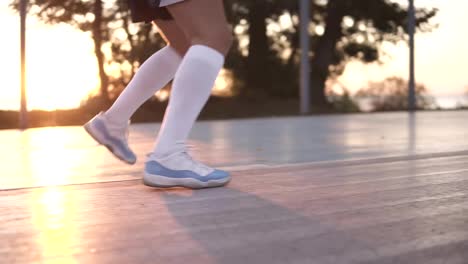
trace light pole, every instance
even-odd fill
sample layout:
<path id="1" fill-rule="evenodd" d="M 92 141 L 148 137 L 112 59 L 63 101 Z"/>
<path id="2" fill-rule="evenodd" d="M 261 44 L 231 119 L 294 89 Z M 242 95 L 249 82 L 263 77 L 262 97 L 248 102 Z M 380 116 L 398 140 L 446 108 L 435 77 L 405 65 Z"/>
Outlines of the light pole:
<path id="1" fill-rule="evenodd" d="M 27 0 L 20 0 L 20 37 L 21 45 L 20 50 L 21 56 L 21 67 L 20 65 L 21 71 L 21 78 L 20 82 L 21 90 L 21 95 L 20 110 L 19 123 L 20 129 L 25 129 L 28 127 L 27 112 L 26 89 L 26 27 L 27 5 Z"/>
<path id="2" fill-rule="evenodd" d="M 300 0 L 300 35 L 301 57 L 300 82 L 300 110 L 301 114 L 306 114 L 310 112 L 310 63 L 309 59 L 310 39 L 309 31 L 310 13 L 310 0 Z"/>
<path id="3" fill-rule="evenodd" d="M 409 64 L 409 82 L 408 105 L 408 111 L 412 112 L 416 110 L 416 104 L 415 81 L 415 32 L 416 24 L 415 13 L 414 0 L 409 0 L 408 17 L 408 22 L 409 44 L 410 53 Z"/>

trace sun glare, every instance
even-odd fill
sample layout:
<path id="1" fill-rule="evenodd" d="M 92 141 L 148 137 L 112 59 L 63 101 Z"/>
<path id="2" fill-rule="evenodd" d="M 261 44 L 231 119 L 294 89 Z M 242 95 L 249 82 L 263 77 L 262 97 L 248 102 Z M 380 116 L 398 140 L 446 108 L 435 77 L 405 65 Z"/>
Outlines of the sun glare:
<path id="1" fill-rule="evenodd" d="M 82 99 L 94 91 L 99 83 L 96 64 L 93 54 L 93 44 L 89 35 L 78 31 L 67 25 L 46 26 L 30 17 L 27 24 L 27 52 L 26 63 L 28 108 L 45 110 L 66 109 L 78 107 Z M 19 104 L 19 53 L 19 35 L 18 28 L 10 28 L 10 33 L 12 41 L 8 42 L 0 54 L 9 64 L 3 64 L 1 69 L 5 76 L 2 84 L 7 88 L 4 95 L 0 100 L 3 109 L 16 109 Z M 12 14 L 11 21 L 17 23 Z"/>
<path id="2" fill-rule="evenodd" d="M 77 107 L 82 99 L 96 88 L 99 82 L 96 73 L 96 64 L 92 55 L 92 43 L 90 39 L 87 42 L 82 33 L 73 30 L 70 26 L 61 25 L 52 29 L 46 29 L 47 33 L 37 27 L 37 30 L 31 29 L 30 36 L 31 40 L 28 53 L 29 57 L 28 72 L 28 97 L 31 108 L 38 108 L 50 110 Z M 50 35 L 44 39 L 42 35 Z"/>
<path id="3" fill-rule="evenodd" d="M 41 255 L 48 260 L 43 263 L 78 263 L 72 254 L 79 252 L 79 234 L 73 218 L 76 213 L 75 203 L 73 197 L 59 188 L 49 188 L 42 191 L 36 192 L 34 198 L 31 202 L 31 206 L 33 214 L 32 220 L 36 229 L 40 231 L 35 242 L 41 247 Z"/>

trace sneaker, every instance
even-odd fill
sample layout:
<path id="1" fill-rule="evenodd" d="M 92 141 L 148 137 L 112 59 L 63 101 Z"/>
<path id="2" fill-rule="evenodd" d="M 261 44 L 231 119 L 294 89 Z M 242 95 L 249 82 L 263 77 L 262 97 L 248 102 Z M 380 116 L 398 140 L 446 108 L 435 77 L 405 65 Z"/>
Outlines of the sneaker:
<path id="1" fill-rule="evenodd" d="M 229 182 L 231 178 L 228 172 L 214 169 L 203 164 L 193 160 L 189 154 L 184 150 L 175 153 L 163 158 L 155 158 L 154 155 L 149 155 L 148 159 L 145 165 L 143 183 L 148 186 L 161 188 L 178 187 L 184 187 L 193 189 L 197 189 L 224 186 Z"/>
<path id="2" fill-rule="evenodd" d="M 111 124 L 106 118 L 102 111 L 95 117 L 84 125 L 84 128 L 98 143 L 103 145 L 108 148 L 111 153 L 119 159 L 129 164 L 136 164 L 136 156 L 133 151 L 129 148 L 128 143 L 128 125 L 121 127 Z"/>

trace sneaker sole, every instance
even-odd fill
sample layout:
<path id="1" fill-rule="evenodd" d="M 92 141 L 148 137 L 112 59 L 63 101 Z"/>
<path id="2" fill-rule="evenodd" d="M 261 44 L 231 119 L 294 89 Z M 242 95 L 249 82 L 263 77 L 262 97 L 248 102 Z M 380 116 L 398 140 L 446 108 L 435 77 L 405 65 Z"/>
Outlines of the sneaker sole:
<path id="1" fill-rule="evenodd" d="M 156 175 L 145 173 L 143 180 L 143 184 L 150 187 L 162 188 L 183 187 L 194 189 L 212 188 L 217 187 L 221 187 L 225 185 L 230 181 L 231 177 L 223 179 L 216 180 L 212 180 L 205 182 L 201 181 L 191 178 L 175 178 L 167 177 L 159 175 Z"/>
<path id="2" fill-rule="evenodd" d="M 85 130 L 98 144 L 102 145 L 108 149 L 115 157 L 124 162 L 128 164 L 132 165 L 136 163 L 136 161 L 129 161 L 125 159 L 125 158 L 118 155 L 114 150 L 114 149 L 111 144 L 109 144 L 105 137 L 100 134 L 99 132 L 95 132 L 92 128 L 90 123 L 88 123 L 83 126 Z"/>

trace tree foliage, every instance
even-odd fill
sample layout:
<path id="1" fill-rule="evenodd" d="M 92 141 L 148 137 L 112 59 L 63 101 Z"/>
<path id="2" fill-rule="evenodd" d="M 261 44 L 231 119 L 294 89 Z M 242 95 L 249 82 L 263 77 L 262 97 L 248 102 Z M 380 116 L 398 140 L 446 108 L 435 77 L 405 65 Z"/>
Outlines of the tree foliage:
<path id="1" fill-rule="evenodd" d="M 319 0 L 311 1 L 311 20 L 309 24 L 311 41 L 310 51 L 301 51 L 299 45 L 299 9 L 297 0 L 225 0 L 227 17 L 233 28 L 236 40 L 232 50 L 226 61 L 226 68 L 232 71 L 235 78 L 237 95 L 249 98 L 269 97 L 292 98 L 298 97 L 298 85 L 299 60 L 301 52 L 308 52 L 312 67 L 311 74 L 311 99 L 314 106 L 332 107 L 327 98 L 325 86 L 327 79 L 335 78 L 343 72 L 346 65 L 350 60 L 357 60 L 368 63 L 381 61 L 383 55 L 382 44 L 386 42 L 394 43 L 407 40 L 407 13 L 406 6 L 387 0 Z M 30 0 L 30 13 L 46 23 L 66 23 L 74 26 L 80 30 L 91 33 L 95 44 L 96 57 L 99 65 L 101 81 L 101 94 L 106 98 L 113 97 L 108 91 L 120 91 L 144 59 L 164 44 L 155 33 L 155 29 L 150 25 L 130 23 L 126 1 L 114 0 Z M 417 8 L 416 13 L 417 26 L 420 32 L 431 31 L 435 26 L 430 19 L 436 15 L 437 9 Z M 120 72 L 109 72 L 111 63 L 119 68 Z M 16 7 L 19 0 L 13 0 Z"/>
<path id="2" fill-rule="evenodd" d="M 352 59 L 356 59 L 366 63 L 378 61 L 382 55 L 381 47 L 384 42 L 394 43 L 407 39 L 407 9 L 399 4 L 386 0 L 331 0 L 323 2 L 325 9 L 322 25 L 325 31 L 319 38 L 317 45 L 313 48 L 312 69 L 311 73 L 313 90 L 312 95 L 312 102 L 317 105 L 327 105 L 325 90 L 325 83 L 328 78 L 341 74 L 347 62 Z M 434 9 L 418 8 L 416 12 L 416 25 L 420 31 L 429 31 L 435 26 L 430 23 L 430 19 L 438 12 Z"/>
<path id="3" fill-rule="evenodd" d="M 384 42 L 394 43 L 407 40 L 407 7 L 387 0 L 318 0 L 312 2 L 311 8 L 312 18 L 309 25 L 311 36 L 310 59 L 312 64 L 311 79 L 311 97 L 313 104 L 325 107 L 332 106 L 328 102 L 325 90 L 325 84 L 328 78 L 335 78 L 343 72 L 347 63 L 351 60 L 358 60 L 365 63 L 380 62 L 384 54 L 381 47 Z M 230 68 L 235 72 L 235 76 L 243 80 L 244 85 L 241 94 L 267 94 L 271 96 L 288 97 L 298 97 L 298 74 L 299 56 L 301 52 L 299 45 L 299 12 L 298 1 L 282 1 L 262 0 L 258 1 L 240 0 L 228 0 L 226 2 L 230 21 L 237 26 L 238 44 L 228 60 Z M 419 7 L 416 11 L 416 24 L 420 32 L 428 32 L 436 26 L 429 21 L 436 15 L 438 10 Z M 290 25 L 285 28 L 283 24 L 285 19 L 290 21 Z M 242 46 L 242 41 L 247 42 L 247 46 Z"/>

